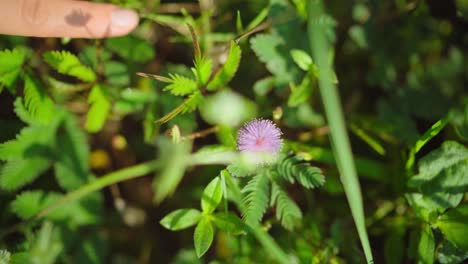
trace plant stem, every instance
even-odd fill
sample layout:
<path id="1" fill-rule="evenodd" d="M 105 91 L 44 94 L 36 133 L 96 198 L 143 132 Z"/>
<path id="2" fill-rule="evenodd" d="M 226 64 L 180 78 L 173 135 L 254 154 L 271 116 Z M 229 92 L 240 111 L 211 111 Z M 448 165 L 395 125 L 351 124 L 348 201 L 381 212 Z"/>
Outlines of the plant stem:
<path id="1" fill-rule="evenodd" d="M 288 256 L 269 234 L 259 225 L 249 225 L 245 224 L 251 234 L 253 234 L 255 237 L 265 249 L 268 252 L 275 258 L 278 263 L 282 263 L 287 264 L 292 263 L 288 257 Z M 231 176 L 227 170 L 222 170 L 221 175 L 225 178 L 226 184 L 232 188 L 232 193 L 228 196 L 232 196 L 232 200 L 241 212 L 245 212 L 245 207 L 242 203 L 242 196 L 241 191 L 238 186 L 233 180 Z"/>
<path id="2" fill-rule="evenodd" d="M 330 42 L 327 38 L 327 31 L 332 27 L 328 17 L 324 14 L 322 1 L 317 0 L 315 1 L 308 1 L 308 32 L 313 58 L 320 71 L 319 82 L 320 93 L 331 132 L 331 141 L 344 189 L 365 255 L 367 263 L 373 263 L 373 259 L 365 224 L 362 196 L 351 149 L 336 85 L 333 84 L 333 70 L 328 58 L 332 51 Z"/>
<path id="3" fill-rule="evenodd" d="M 147 174 L 152 172 L 162 166 L 161 162 L 157 161 L 152 161 L 119 170 L 105 175 L 74 191 L 69 193 L 54 203 L 40 211 L 35 218 L 38 219 L 43 217 L 59 207 L 69 202 L 82 198 L 88 194 L 101 189 L 112 184 L 131 179 L 147 175 Z"/>

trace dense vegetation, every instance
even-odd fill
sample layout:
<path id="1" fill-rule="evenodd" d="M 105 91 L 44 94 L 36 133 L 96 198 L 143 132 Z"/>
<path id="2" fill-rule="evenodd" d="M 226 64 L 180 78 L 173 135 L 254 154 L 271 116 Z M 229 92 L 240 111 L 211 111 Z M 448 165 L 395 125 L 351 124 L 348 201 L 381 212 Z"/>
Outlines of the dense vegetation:
<path id="1" fill-rule="evenodd" d="M 0 263 L 402 263 L 461 263 L 468 258 L 468 139 L 467 46 L 468 2 L 464 0 L 438 1 L 401 0 L 387 1 L 252 0 L 236 1 L 151 1 L 111 0 L 116 3 L 138 11 L 143 21 L 130 36 L 98 40 L 70 39 L 42 39 L 0 35 Z"/>

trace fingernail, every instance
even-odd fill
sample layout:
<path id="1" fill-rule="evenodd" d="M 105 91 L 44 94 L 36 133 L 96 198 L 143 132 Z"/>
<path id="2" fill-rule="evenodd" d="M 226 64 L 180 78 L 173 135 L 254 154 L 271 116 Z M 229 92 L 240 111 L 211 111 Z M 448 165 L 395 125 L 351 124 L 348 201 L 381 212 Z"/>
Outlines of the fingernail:
<path id="1" fill-rule="evenodd" d="M 129 33 L 132 30 L 138 25 L 139 18 L 136 12 L 132 10 L 122 9 L 117 9 L 112 12 L 111 25 L 112 34 L 114 35 L 125 34 Z"/>

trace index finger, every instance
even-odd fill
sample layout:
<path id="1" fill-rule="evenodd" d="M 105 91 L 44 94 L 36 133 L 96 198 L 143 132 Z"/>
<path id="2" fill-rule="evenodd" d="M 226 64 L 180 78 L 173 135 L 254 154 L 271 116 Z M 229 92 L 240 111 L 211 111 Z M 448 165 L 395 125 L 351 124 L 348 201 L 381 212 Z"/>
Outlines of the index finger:
<path id="1" fill-rule="evenodd" d="M 134 29 L 138 24 L 138 15 L 132 10 L 121 9 L 114 5 L 71 0 L 16 0 L 6 1 L 0 1 L 0 16 L 3 20 L 0 24 L 0 33 L 14 35 L 41 37 L 61 37 L 84 38 L 99 38 L 126 35 Z"/>

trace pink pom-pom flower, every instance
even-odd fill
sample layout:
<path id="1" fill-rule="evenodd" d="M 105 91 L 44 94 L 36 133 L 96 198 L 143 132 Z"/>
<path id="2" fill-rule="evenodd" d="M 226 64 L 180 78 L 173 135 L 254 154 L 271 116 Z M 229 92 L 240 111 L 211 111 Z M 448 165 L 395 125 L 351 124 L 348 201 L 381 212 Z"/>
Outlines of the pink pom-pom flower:
<path id="1" fill-rule="evenodd" d="M 282 133 L 280 129 L 270 120 L 256 119 L 246 124 L 239 130 L 238 135 L 238 148 L 241 153 L 258 155 L 256 154 L 268 155 L 276 157 L 280 151 L 282 146 L 282 141 L 281 137 Z M 255 163 L 269 163 L 273 160 L 259 160 Z"/>

